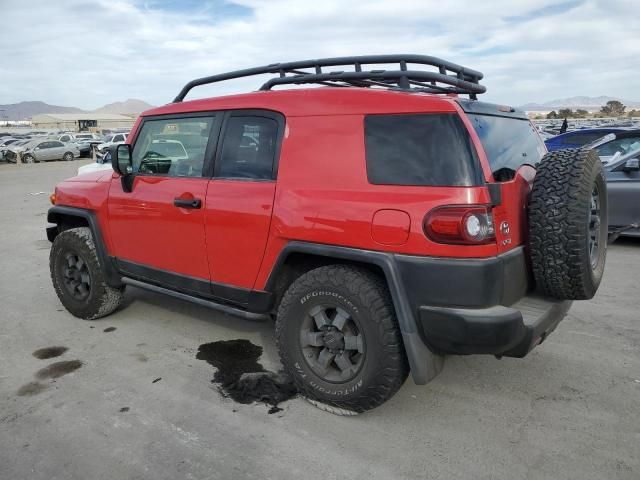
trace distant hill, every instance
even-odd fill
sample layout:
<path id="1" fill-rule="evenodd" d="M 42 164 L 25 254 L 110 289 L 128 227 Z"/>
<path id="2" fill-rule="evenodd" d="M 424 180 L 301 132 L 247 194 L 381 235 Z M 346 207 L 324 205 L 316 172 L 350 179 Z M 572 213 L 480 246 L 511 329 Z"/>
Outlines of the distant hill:
<path id="1" fill-rule="evenodd" d="M 127 101 L 111 103 L 95 110 L 92 112 L 99 113 L 128 114 L 138 114 L 146 110 L 153 108 L 154 106 L 147 103 L 141 100 L 135 99 L 127 99 Z"/>
<path id="2" fill-rule="evenodd" d="M 141 100 L 135 99 L 128 99 L 125 101 L 108 104 L 95 110 L 89 111 L 74 107 L 70 107 L 51 105 L 41 101 L 26 101 L 13 104 L 0 105 L 0 121 L 5 120 L 15 121 L 31 119 L 34 115 L 48 113 L 104 113 L 127 114 L 138 114 L 153 107 L 153 106 Z"/>
<path id="3" fill-rule="evenodd" d="M 74 107 L 67 107 L 52 105 L 39 101 L 25 101 L 14 104 L 0 105 L 0 120 L 25 120 L 37 114 L 46 113 L 80 113 L 84 111 Z"/>
<path id="4" fill-rule="evenodd" d="M 528 103 L 517 108 L 527 111 L 544 111 L 557 110 L 562 108 L 581 109 L 591 111 L 598 110 L 609 101 L 614 100 L 620 101 L 629 108 L 636 108 L 640 107 L 640 102 L 620 99 L 619 97 L 603 96 L 592 97 L 584 96 L 577 96 L 561 99 L 557 99 L 541 103 Z"/>

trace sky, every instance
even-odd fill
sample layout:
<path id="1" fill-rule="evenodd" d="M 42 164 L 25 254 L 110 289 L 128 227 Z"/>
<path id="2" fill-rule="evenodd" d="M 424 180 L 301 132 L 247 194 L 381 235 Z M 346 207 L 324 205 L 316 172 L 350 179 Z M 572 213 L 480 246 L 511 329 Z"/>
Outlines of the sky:
<path id="1" fill-rule="evenodd" d="M 481 99 L 503 104 L 518 105 L 580 95 L 590 96 L 609 95 L 628 100 L 640 100 L 638 66 L 640 55 L 640 20 L 638 0 L 406 0 L 363 1 L 313 0 L 183 0 L 0 0 L 0 104 L 31 100 L 89 109 L 134 97 L 158 106 L 170 102 L 188 80 L 236 69 L 309 58 L 386 53 L 412 53 L 436 56 L 483 72 L 487 92 Z M 220 95 L 257 89 L 264 82 L 255 77 L 197 89 L 188 98 Z"/>

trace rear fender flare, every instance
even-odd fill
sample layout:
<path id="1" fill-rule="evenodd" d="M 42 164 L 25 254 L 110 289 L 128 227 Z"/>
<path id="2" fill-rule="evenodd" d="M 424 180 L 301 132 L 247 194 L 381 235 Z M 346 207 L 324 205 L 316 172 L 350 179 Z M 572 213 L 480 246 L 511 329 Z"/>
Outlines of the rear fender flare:
<path id="1" fill-rule="evenodd" d="M 334 259 L 339 263 L 343 260 L 373 265 L 381 269 L 386 280 L 394 305 L 406 352 L 411 369 L 412 378 L 416 384 L 426 384 L 442 370 L 444 357 L 431 352 L 421 339 L 417 326 L 416 313 L 412 311 L 406 291 L 405 286 L 401 280 L 393 254 L 345 247 L 293 241 L 285 246 L 280 253 L 265 286 L 265 291 L 274 291 L 278 278 L 288 256 L 294 253 L 301 253 Z"/>

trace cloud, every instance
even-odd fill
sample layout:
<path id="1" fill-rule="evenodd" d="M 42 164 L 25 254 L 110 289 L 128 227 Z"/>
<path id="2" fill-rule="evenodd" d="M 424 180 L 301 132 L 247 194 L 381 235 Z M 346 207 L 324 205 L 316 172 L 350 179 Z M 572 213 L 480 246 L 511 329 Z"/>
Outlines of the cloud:
<path id="1" fill-rule="evenodd" d="M 484 72 L 488 93 L 482 98 L 500 103 L 517 104 L 575 95 L 611 95 L 638 101 L 636 62 L 640 49 L 637 39 L 640 23 L 633 0 L 606 1 L 496 0 L 491 2 L 427 0 L 348 2 L 329 0 L 318 2 L 287 0 L 188 1 L 166 0 L 145 1 L 127 0 L 62 0 L 57 2 L 9 0 L 2 5 L 3 31 L 0 47 L 0 104 L 31 100 L 89 108 L 130 97 L 140 98 L 157 105 L 169 102 L 186 82 L 197 77 L 263 64 L 317 57 L 375 53 L 420 53 L 438 56 Z M 257 89 L 260 79 L 249 79 L 194 90 L 194 97 Z"/>

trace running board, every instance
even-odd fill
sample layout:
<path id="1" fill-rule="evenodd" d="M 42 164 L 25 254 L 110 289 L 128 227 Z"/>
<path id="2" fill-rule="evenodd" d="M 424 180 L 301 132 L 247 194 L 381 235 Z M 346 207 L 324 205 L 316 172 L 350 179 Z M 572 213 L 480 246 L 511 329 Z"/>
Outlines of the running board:
<path id="1" fill-rule="evenodd" d="M 261 313 L 256 313 L 250 312 L 237 308 L 201 298 L 179 292 L 140 281 L 127 277 L 122 277 L 121 281 L 124 284 L 167 295 L 183 300 L 217 310 L 223 313 L 240 317 L 248 320 L 259 321 L 265 320 L 270 318 L 269 314 Z"/>

